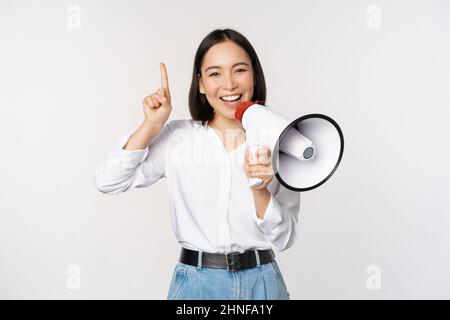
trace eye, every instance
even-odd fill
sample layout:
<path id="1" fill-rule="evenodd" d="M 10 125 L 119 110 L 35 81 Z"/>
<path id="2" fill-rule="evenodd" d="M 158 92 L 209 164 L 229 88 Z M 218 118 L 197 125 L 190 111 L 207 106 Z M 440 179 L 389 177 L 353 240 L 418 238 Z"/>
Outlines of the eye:
<path id="1" fill-rule="evenodd" d="M 247 70 L 243 68 L 239 68 L 235 70 L 237 71 L 235 72 L 241 73 L 247 71 Z"/>
<path id="2" fill-rule="evenodd" d="M 217 72 L 213 72 L 207 76 L 211 77 L 215 77 L 219 75 L 219 73 Z"/>

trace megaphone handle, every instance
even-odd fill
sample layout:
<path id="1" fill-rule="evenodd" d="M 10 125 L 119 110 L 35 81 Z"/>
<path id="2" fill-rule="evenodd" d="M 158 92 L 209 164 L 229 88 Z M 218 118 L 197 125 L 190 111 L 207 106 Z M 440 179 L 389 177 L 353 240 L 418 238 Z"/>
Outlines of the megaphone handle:
<path id="1" fill-rule="evenodd" d="M 263 146 L 256 141 L 253 141 L 249 139 L 249 148 L 250 152 L 254 157 L 256 154 L 258 149 L 262 147 Z M 262 184 L 262 179 L 258 178 L 249 178 L 248 181 L 249 186 L 252 187 L 258 186 Z"/>
<path id="2" fill-rule="evenodd" d="M 262 179 L 258 178 L 249 178 L 248 180 L 250 188 L 251 187 L 258 186 L 262 184 Z"/>

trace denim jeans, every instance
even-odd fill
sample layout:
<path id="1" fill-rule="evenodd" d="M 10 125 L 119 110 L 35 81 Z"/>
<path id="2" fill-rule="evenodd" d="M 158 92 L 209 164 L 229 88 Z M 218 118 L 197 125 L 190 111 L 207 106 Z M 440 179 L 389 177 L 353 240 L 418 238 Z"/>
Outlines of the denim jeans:
<path id="1" fill-rule="evenodd" d="M 289 300 L 289 294 L 281 273 L 276 262 L 274 261 L 254 268 L 238 271 L 228 271 L 225 269 L 214 269 L 187 265 L 179 262 L 175 267 L 167 298 L 170 300 L 190 300 L 188 299 L 200 300 Z"/>

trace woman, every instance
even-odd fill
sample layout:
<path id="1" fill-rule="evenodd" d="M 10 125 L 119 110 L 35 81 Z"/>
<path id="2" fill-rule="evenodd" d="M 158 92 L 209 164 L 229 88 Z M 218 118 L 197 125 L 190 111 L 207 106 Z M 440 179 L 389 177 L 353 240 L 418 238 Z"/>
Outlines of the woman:
<path id="1" fill-rule="evenodd" d="M 255 153 L 249 153 L 244 132 L 234 115 L 237 106 L 246 101 L 265 101 L 266 95 L 264 75 L 257 55 L 250 43 L 242 34 L 230 29 L 213 31 L 204 38 L 196 53 L 189 99 L 189 106 L 192 119 L 167 121 L 172 108 L 167 72 L 164 64 L 160 65 L 162 87 L 144 99 L 144 122 L 131 136 L 123 136 L 116 149 L 105 159 L 96 172 L 95 183 L 98 190 L 105 193 L 116 194 L 137 187 L 147 187 L 164 177 L 168 184 L 172 225 L 178 241 L 182 245 L 179 263 L 175 268 L 167 299 L 289 299 L 289 294 L 274 257 L 273 249 L 281 251 L 291 247 L 296 238 L 300 195 L 285 188 L 273 178 L 270 150 L 262 147 Z M 263 183 L 257 186 L 249 187 L 248 178 L 260 178 Z"/>

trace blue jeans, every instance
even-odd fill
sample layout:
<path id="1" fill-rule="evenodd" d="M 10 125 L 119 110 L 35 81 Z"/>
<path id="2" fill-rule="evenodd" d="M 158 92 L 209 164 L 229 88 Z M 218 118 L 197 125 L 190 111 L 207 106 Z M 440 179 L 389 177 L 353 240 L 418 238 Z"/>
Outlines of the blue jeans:
<path id="1" fill-rule="evenodd" d="M 187 300 L 191 299 L 198 300 L 289 300 L 289 294 L 281 273 L 276 262 L 274 261 L 254 268 L 232 272 L 225 269 L 214 269 L 187 265 L 179 262 L 175 267 L 167 299 L 172 300 Z"/>

